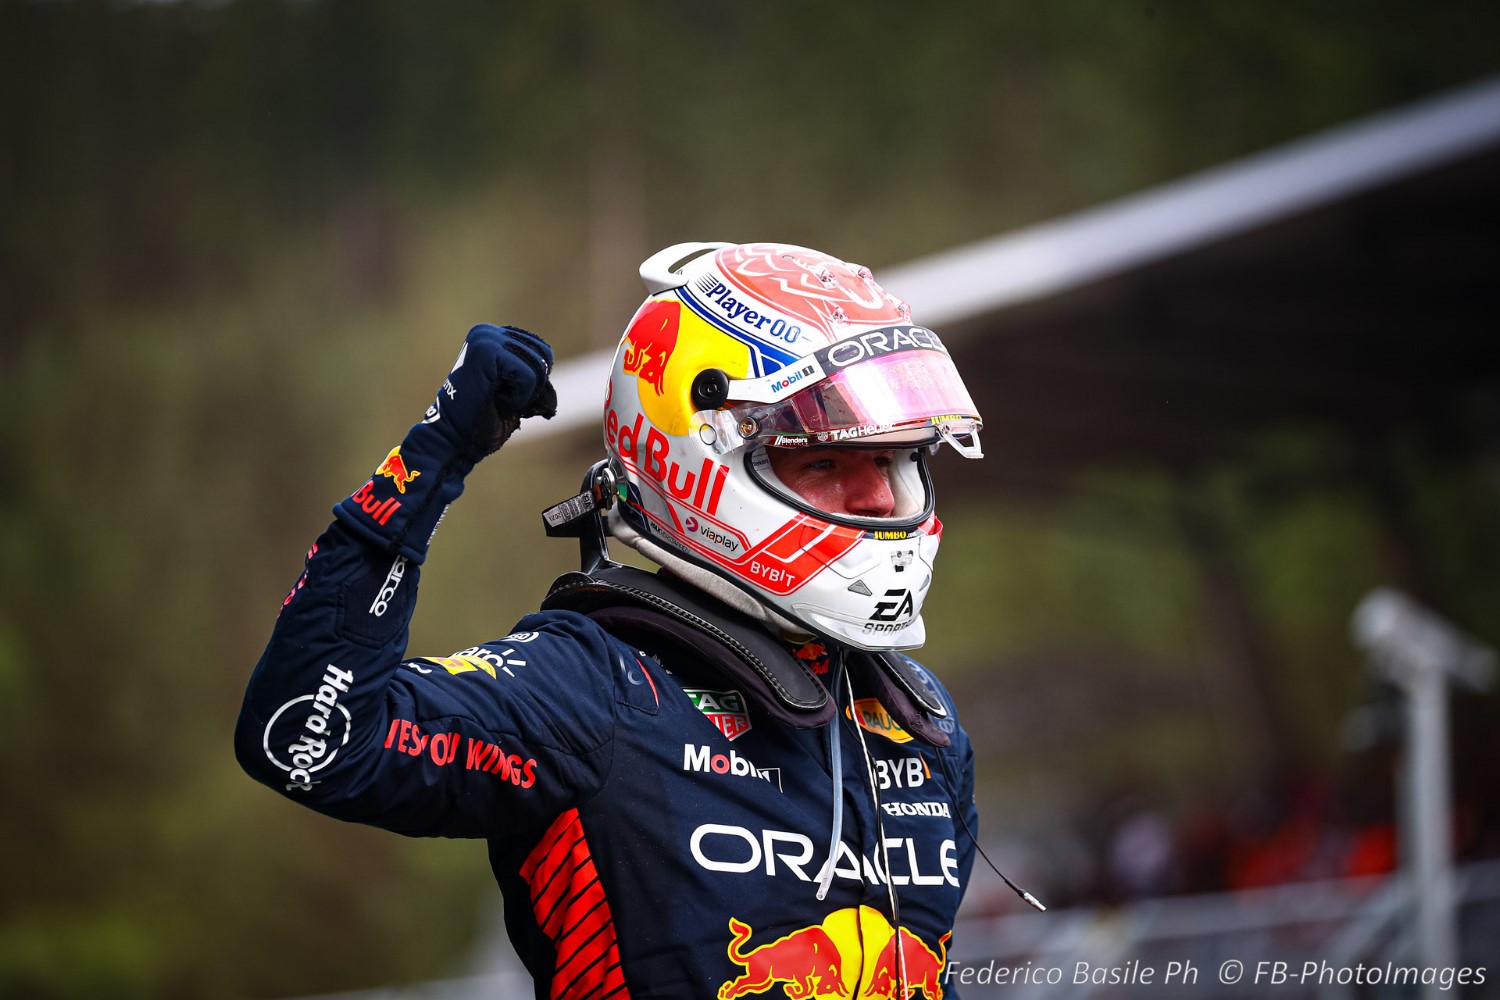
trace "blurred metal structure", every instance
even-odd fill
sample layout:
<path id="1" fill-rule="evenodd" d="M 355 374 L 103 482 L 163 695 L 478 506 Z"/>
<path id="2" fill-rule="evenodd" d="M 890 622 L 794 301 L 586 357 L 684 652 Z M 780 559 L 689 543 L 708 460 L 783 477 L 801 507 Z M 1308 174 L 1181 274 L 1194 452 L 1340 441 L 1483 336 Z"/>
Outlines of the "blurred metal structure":
<path id="1" fill-rule="evenodd" d="M 1492 264 L 1500 221 L 1500 78 L 1335 129 L 1089 210 L 877 271 L 886 286 L 912 303 L 915 317 L 943 332 L 986 417 L 986 445 L 1005 458 L 964 473 L 972 489 L 1055 490 L 1068 472 L 1092 461 L 1137 460 L 1180 467 L 1218 456 L 1235 433 L 1305 418 L 1363 433 L 1408 420 L 1433 420 L 1454 393 L 1500 376 L 1500 343 L 1487 334 L 1500 305 Z M 569 432 L 595 434 L 610 352 L 596 352 L 558 365 L 559 416 L 523 427 L 521 439 Z"/>
<path id="2" fill-rule="evenodd" d="M 1084 907 L 1052 911 L 1044 918 L 1025 912 L 989 920 L 969 920 L 955 930 L 950 970 L 974 969 L 969 983 L 954 982 L 966 1000 L 1002 998 L 1173 996 L 1225 999 L 1274 996 L 1289 1000 L 1352 1000 L 1356 997 L 1409 997 L 1421 984 L 1406 970 L 1427 968 L 1426 960 L 1415 958 L 1409 911 L 1416 893 L 1408 876 L 1290 884 L 1241 892 L 1155 899 L 1113 909 Z M 1464 935 L 1454 960 L 1459 966 L 1486 967 L 1482 982 L 1463 989 L 1450 984 L 1444 996 L 1500 997 L 1495 967 L 1500 929 L 1500 861 L 1459 867 L 1453 887 Z M 1152 982 L 1094 983 L 1107 970 L 1131 971 L 1153 969 Z M 1003 969 L 1010 981 L 1000 985 L 976 981 L 986 967 L 992 980 Z M 1022 975 L 1033 979 L 1056 969 L 1061 982 L 1015 982 Z M 1173 981 L 1163 981 L 1175 962 Z"/>
<path id="3" fill-rule="evenodd" d="M 1351 623 L 1354 641 L 1369 654 L 1376 675 L 1401 690 L 1405 707 L 1405 763 L 1400 790 L 1402 841 L 1406 846 L 1407 885 L 1411 886 L 1422 963 L 1439 968 L 1454 966 L 1457 936 L 1452 857 L 1452 806 L 1449 725 L 1449 686 L 1456 683 L 1481 692 L 1493 686 L 1497 654 L 1444 619 L 1393 588 L 1379 588 L 1369 593 L 1356 608 Z M 1423 994 L 1435 998 L 1443 992 L 1431 985 Z"/>

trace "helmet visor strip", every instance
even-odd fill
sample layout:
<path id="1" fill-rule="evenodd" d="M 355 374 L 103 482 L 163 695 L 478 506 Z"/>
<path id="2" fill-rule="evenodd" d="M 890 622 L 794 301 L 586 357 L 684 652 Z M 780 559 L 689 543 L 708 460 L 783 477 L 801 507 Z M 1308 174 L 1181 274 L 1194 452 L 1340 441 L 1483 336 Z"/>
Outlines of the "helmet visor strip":
<path id="1" fill-rule="evenodd" d="M 786 447 L 833 444 L 924 445 L 948 441 L 966 457 L 979 457 L 978 432 L 983 422 L 948 353 L 939 346 L 920 344 L 868 355 L 838 367 L 840 343 L 767 378 L 730 383 L 730 400 L 751 398 L 712 413 L 716 448 L 721 454 L 750 443 Z M 773 401 L 758 399 L 779 390 L 783 396 Z"/>

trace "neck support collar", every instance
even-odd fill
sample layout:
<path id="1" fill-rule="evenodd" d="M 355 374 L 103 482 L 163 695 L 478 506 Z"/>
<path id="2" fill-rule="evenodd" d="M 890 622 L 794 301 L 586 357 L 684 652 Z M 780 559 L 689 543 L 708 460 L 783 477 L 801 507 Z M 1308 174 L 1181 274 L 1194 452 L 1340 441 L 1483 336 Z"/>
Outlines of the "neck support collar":
<path id="1" fill-rule="evenodd" d="M 735 682 L 758 708 L 777 721 L 795 728 L 821 728 L 836 718 L 835 702 L 815 675 L 756 620 L 712 599 L 683 581 L 629 567 L 612 565 L 590 573 L 570 573 L 556 579 L 542 603 L 543 610 L 570 610 L 585 614 L 610 632 L 669 642 Z M 856 685 L 873 693 L 901 727 L 930 746 L 947 747 L 951 738 L 933 721 L 948 716 L 945 706 L 909 661 L 898 653 L 873 653 L 839 647 Z"/>

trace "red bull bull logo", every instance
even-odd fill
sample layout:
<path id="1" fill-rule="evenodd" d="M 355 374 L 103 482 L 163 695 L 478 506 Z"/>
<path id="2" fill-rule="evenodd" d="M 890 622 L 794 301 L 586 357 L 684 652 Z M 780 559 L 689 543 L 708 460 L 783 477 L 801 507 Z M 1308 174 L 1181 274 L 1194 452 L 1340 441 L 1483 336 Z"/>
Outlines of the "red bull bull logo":
<path id="1" fill-rule="evenodd" d="M 773 941 L 746 951 L 744 947 L 753 933 L 748 925 L 731 918 L 728 925 L 733 937 L 727 949 L 730 959 L 745 969 L 745 973 L 722 985 L 718 994 L 719 1000 L 730 1000 L 748 993 L 761 993 L 780 983 L 785 985 L 784 994 L 796 1000 L 827 996 L 848 997 L 850 992 L 843 981 L 842 954 L 832 937 L 820 926 L 802 927 Z"/>
<path id="2" fill-rule="evenodd" d="M 693 430 L 693 417 L 697 409 L 689 398 L 692 379 L 705 369 L 718 368 L 733 378 L 743 378 L 749 370 L 749 348 L 684 308 L 676 298 L 665 298 L 646 302 L 633 319 L 621 342 L 619 355 L 620 375 L 635 377 L 635 392 L 622 399 L 614 394 L 624 391 L 623 387 L 611 385 L 612 403 L 605 408 L 624 407 L 624 420 L 633 418 L 634 396 L 649 422 L 667 436 L 681 436 Z"/>
<path id="3" fill-rule="evenodd" d="M 408 470 L 398 446 L 390 451 L 386 458 L 375 471 L 375 475 L 388 477 L 393 480 L 399 493 L 406 493 L 405 486 L 419 476 L 421 472 Z"/>
<path id="4" fill-rule="evenodd" d="M 942 981 L 946 960 L 946 946 L 951 937 L 951 931 L 943 934 L 938 943 L 939 950 L 935 953 L 920 939 L 903 927 L 890 938 L 877 957 L 869 985 L 860 996 L 866 997 L 899 998 L 906 1000 L 919 992 L 930 1000 L 941 1000 L 943 993 Z"/>
<path id="5" fill-rule="evenodd" d="M 935 951 L 905 927 L 895 930 L 879 911 L 864 906 L 834 911 L 821 924 L 799 928 L 767 942 L 749 947 L 755 931 L 742 921 L 730 918 L 728 926 L 732 936 L 727 949 L 728 958 L 745 971 L 722 985 L 717 995 L 720 1000 L 765 993 L 779 986 L 786 997 L 796 1000 L 819 998 L 875 998 L 906 1000 L 921 996 L 928 1000 L 942 1000 L 946 950 L 952 932 L 943 934 Z"/>
<path id="6" fill-rule="evenodd" d="M 819 675 L 827 675 L 829 668 L 829 654 L 826 647 L 822 642 L 810 641 L 795 651 L 795 655 L 798 660 L 806 662 L 813 673 Z"/>
<path id="7" fill-rule="evenodd" d="M 677 344 L 679 326 L 680 306 L 675 302 L 657 301 L 646 304 L 628 331 L 623 367 L 626 372 L 633 374 L 653 387 L 657 396 L 661 396 L 665 390 L 666 367 Z"/>

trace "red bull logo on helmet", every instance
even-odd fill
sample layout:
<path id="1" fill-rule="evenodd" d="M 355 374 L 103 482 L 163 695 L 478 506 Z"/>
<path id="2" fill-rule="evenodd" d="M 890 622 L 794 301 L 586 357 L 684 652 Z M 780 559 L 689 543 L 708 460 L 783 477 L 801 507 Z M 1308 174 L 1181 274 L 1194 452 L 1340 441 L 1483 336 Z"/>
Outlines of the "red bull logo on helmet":
<path id="1" fill-rule="evenodd" d="M 644 305 L 626 335 L 627 342 L 622 366 L 626 372 L 636 375 L 639 379 L 651 385 L 657 396 L 664 395 L 666 368 L 677 343 L 680 317 L 680 306 L 677 302 L 655 301 Z"/>
<path id="2" fill-rule="evenodd" d="M 399 446 L 390 451 L 386 458 L 377 468 L 375 472 L 375 476 L 384 476 L 393 480 L 399 493 L 404 494 L 406 485 L 422 474 L 417 471 L 409 471 L 401 455 Z"/>
<path id="3" fill-rule="evenodd" d="M 870 907 L 844 908 L 828 915 L 819 925 L 806 926 L 752 945 L 755 931 L 744 922 L 731 918 L 727 924 L 731 935 L 726 955 L 744 971 L 723 984 L 716 995 L 721 1000 L 766 993 L 780 986 L 783 996 L 799 998 L 879 998 L 909 1000 L 920 995 L 928 1000 L 942 1000 L 946 948 L 951 932 L 942 935 L 935 950 L 906 928 L 893 929 L 883 914 Z"/>
<path id="4" fill-rule="evenodd" d="M 732 378 L 743 378 L 749 369 L 749 348 L 722 331 L 715 329 L 683 306 L 676 297 L 649 300 L 636 312 L 620 344 L 617 361 L 621 375 L 632 376 L 641 412 L 660 430 L 671 437 L 687 434 L 692 428 L 697 407 L 692 404 L 690 390 L 693 379 L 706 368 L 719 368 Z M 633 400 L 613 398 L 624 386 L 611 386 L 612 401 L 606 408 L 634 409 Z"/>

